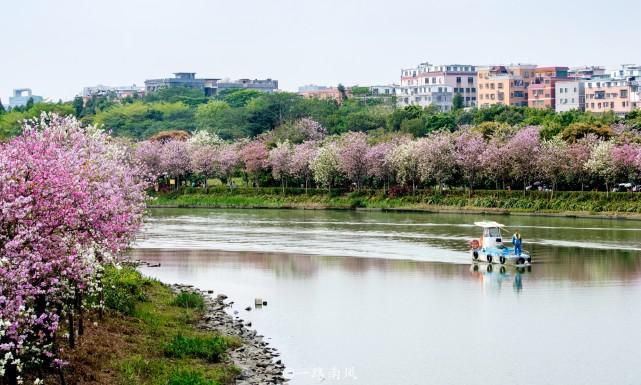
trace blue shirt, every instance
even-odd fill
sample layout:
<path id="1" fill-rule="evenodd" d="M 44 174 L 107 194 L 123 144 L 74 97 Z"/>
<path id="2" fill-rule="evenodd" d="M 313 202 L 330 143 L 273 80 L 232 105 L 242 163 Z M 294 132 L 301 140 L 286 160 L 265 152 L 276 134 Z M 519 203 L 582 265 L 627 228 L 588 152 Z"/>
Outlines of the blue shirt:
<path id="1" fill-rule="evenodd" d="M 515 233 L 512 238 L 512 242 L 515 246 L 519 246 L 521 245 L 522 239 L 519 237 L 518 239 Z"/>

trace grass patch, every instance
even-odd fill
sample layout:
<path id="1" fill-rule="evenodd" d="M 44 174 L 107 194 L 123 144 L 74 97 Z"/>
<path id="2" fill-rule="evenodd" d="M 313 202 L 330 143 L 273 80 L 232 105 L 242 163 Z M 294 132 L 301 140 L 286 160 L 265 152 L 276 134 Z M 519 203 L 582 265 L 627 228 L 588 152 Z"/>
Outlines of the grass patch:
<path id="1" fill-rule="evenodd" d="M 174 304 L 179 307 L 196 309 L 200 310 L 204 309 L 204 300 L 201 295 L 196 293 L 183 291 L 178 294 L 175 299 Z"/>
<path id="2" fill-rule="evenodd" d="M 536 191 L 529 191 L 525 194 L 521 191 L 477 190 L 470 197 L 469 192 L 457 189 L 440 192 L 428 189 L 393 197 L 384 194 L 382 190 L 363 190 L 357 193 L 351 193 L 334 189 L 331 194 L 322 189 L 311 189 L 307 192 L 303 189 L 294 188 L 286 189 L 284 194 L 278 189 L 267 187 L 265 188 L 238 188 L 232 193 L 223 189 L 210 189 L 207 193 L 197 188 L 190 188 L 168 194 L 159 195 L 148 203 L 152 206 L 244 208 L 320 208 L 353 209 L 357 208 L 418 210 L 437 208 L 472 209 L 486 209 L 516 212 L 542 212 L 557 213 L 562 212 L 624 214 L 641 214 L 641 193 L 636 193 L 574 192 L 561 191 L 555 193 Z"/>
<path id="3" fill-rule="evenodd" d="M 176 335 L 165 347 L 164 352 L 168 357 L 177 358 L 199 358 L 204 359 L 210 362 L 219 362 L 225 352 L 228 348 L 228 343 L 223 337 L 217 336 L 197 336 L 189 337 L 182 335 Z"/>
<path id="4" fill-rule="evenodd" d="M 129 267 L 122 268 L 113 266 L 107 266 L 104 272 L 103 281 L 105 308 L 113 310 L 128 315 L 133 315 L 137 303 L 143 301 L 147 301 L 146 290 L 153 282 L 152 280 L 145 278 L 134 269 Z"/>
<path id="5" fill-rule="evenodd" d="M 90 383 L 100 385 L 170 385 L 233 384 L 240 371 L 232 365 L 220 362 L 226 351 L 240 346 L 242 342 L 239 338 L 197 329 L 196 325 L 202 317 L 203 308 L 195 305 L 193 297 L 185 302 L 188 306 L 178 305 L 183 303 L 171 289 L 157 281 L 144 278 L 133 267 L 107 268 L 104 274 L 104 297 L 109 309 L 103 320 L 99 320 L 97 313 L 87 312 L 85 322 L 85 334 L 79 337 L 79 343 L 76 349 L 65 348 L 62 358 L 70 364 L 65 367 L 66 384 Z M 53 373 L 45 379 L 45 383 L 58 383 L 58 377 Z M 25 384 L 34 379 L 27 376 Z"/>
<path id="6" fill-rule="evenodd" d="M 201 372 L 187 370 L 183 370 L 172 374 L 168 381 L 167 385 L 217 385 L 219 383 L 206 379 Z"/>

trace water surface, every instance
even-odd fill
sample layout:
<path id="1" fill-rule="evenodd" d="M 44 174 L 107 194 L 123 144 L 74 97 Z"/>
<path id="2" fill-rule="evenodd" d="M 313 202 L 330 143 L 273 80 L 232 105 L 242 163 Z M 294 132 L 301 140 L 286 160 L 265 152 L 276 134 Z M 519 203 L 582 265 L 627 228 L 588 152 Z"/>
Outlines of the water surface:
<path id="1" fill-rule="evenodd" d="M 199 210 L 155 209 L 133 253 L 137 257 L 162 263 L 160 268 L 145 268 L 144 272 L 167 282 L 187 283 L 228 295 L 236 302 L 234 308 L 280 351 L 293 384 L 546 384 L 637 384 L 641 378 L 641 240 L 641 222 L 611 220 L 445 214 L 283 210 Z M 505 223 L 511 231 L 518 227 L 535 259 L 530 271 L 511 268 L 488 272 L 485 265 L 471 266 L 466 241 L 479 235 L 472 222 L 487 219 Z M 255 296 L 268 300 L 268 306 L 248 312 L 242 309 L 254 302 Z"/>

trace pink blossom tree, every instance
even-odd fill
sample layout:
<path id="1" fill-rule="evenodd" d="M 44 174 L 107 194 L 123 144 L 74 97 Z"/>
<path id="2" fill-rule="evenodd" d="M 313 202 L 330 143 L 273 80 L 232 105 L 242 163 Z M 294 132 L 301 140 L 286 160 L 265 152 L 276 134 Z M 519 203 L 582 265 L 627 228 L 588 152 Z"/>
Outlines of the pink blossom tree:
<path id="1" fill-rule="evenodd" d="M 304 184 L 306 193 L 309 185 L 309 182 L 313 175 L 312 173 L 311 164 L 318 152 L 318 143 L 313 141 L 308 141 L 294 146 L 293 153 L 291 160 L 291 170 L 292 174 L 304 180 Z"/>
<path id="2" fill-rule="evenodd" d="M 238 145 L 234 144 L 225 144 L 217 152 L 215 160 L 215 169 L 221 179 L 225 181 L 229 187 L 232 192 L 234 187 L 233 179 L 233 175 L 240 166 L 241 162 L 240 158 Z"/>
<path id="3" fill-rule="evenodd" d="M 585 166 L 590 156 L 591 151 L 598 141 L 598 139 L 595 135 L 590 134 L 569 145 L 568 150 L 568 155 L 569 159 L 568 164 L 568 176 L 574 181 L 580 183 L 582 192 L 584 189 L 585 183 L 587 183 L 590 177 L 590 172 Z"/>
<path id="4" fill-rule="evenodd" d="M 382 182 L 383 184 L 384 194 L 386 189 L 386 183 L 388 186 L 390 180 L 393 175 L 393 166 L 390 158 L 390 154 L 394 146 L 391 142 L 383 142 L 370 147 L 367 152 L 365 157 L 367 176 L 373 179 L 373 180 Z"/>
<path id="5" fill-rule="evenodd" d="M 475 181 L 482 170 L 482 156 L 486 146 L 482 133 L 466 130 L 461 133 L 455 140 L 454 154 L 456 163 L 467 182 L 469 187 L 470 195 L 472 194 Z"/>
<path id="6" fill-rule="evenodd" d="M 357 191 L 361 188 L 365 177 L 367 176 L 367 165 L 366 158 L 369 148 L 367 141 L 367 134 L 360 132 L 350 132 L 341 137 L 337 153 L 339 163 L 339 167 L 349 180 L 355 184 Z"/>
<path id="7" fill-rule="evenodd" d="M 251 175 L 253 178 L 253 183 L 255 187 L 258 187 L 258 174 L 268 166 L 267 160 L 269 153 L 267 147 L 263 141 L 259 140 L 255 140 L 247 143 L 241 147 L 239 155 L 244 166 L 244 170 L 248 180 Z"/>
<path id="8" fill-rule="evenodd" d="M 613 147 L 611 155 L 617 176 L 624 178 L 626 182 L 637 179 L 639 175 L 638 157 L 641 152 L 641 145 L 634 143 L 625 143 Z"/>
<path id="9" fill-rule="evenodd" d="M 137 143 L 134 154 L 135 157 L 138 162 L 145 167 L 146 172 L 154 178 L 156 178 L 161 174 L 162 144 L 160 141 L 148 141 L 150 140 Z"/>
<path id="10" fill-rule="evenodd" d="M 292 163 L 293 149 L 291 145 L 288 141 L 283 142 L 279 142 L 276 147 L 270 150 L 268 158 L 268 163 L 272 170 L 273 177 L 281 181 L 282 192 L 284 193 L 287 178 L 292 174 Z"/>
<path id="11" fill-rule="evenodd" d="M 171 140 L 163 144 L 161 151 L 160 171 L 168 176 L 176 179 L 176 187 L 179 187 L 181 183 L 181 179 L 191 172 L 191 161 L 189 151 L 189 146 L 185 141 L 177 140 Z"/>
<path id="12" fill-rule="evenodd" d="M 456 162 L 455 148 L 453 139 L 451 134 L 447 132 L 439 132 L 428 137 L 420 139 L 418 142 L 419 170 L 422 181 L 435 180 L 439 189 L 441 188 L 443 184 L 453 173 Z"/>
<path id="13" fill-rule="evenodd" d="M 537 160 L 536 169 L 538 170 L 538 174 L 542 179 L 551 183 L 552 192 L 551 197 L 553 197 L 558 185 L 559 180 L 567 175 L 570 167 L 570 156 L 568 150 L 568 144 L 560 138 L 556 137 L 549 140 L 544 141 L 541 145 L 539 154 Z"/>
<path id="14" fill-rule="evenodd" d="M 505 181 L 508 175 L 508 171 L 510 166 L 509 162 L 509 158 L 505 144 L 501 139 L 494 137 L 487 144 L 480 158 L 482 166 L 482 176 L 494 181 L 497 191 L 500 186 L 505 189 Z"/>
<path id="15" fill-rule="evenodd" d="M 416 141 L 405 141 L 394 147 L 389 154 L 388 158 L 399 183 L 411 186 L 414 193 L 416 190 L 416 185 L 420 178 L 419 161 L 419 148 Z"/>
<path id="16" fill-rule="evenodd" d="M 141 223 L 145 204 L 145 191 L 144 171 L 131 159 L 129 151 L 108 138 L 103 132 L 93 127 L 83 127 L 75 118 L 44 114 L 40 119 L 26 123 L 22 135 L 0 146 L 0 227 L 0 372 L 8 384 L 16 384 L 21 368 L 31 362 L 48 362 L 55 366 L 61 363 L 53 349 L 53 343 L 63 317 L 67 318 L 70 345 L 74 346 L 76 333 L 83 335 L 83 299 L 103 264 L 117 259 L 133 238 Z"/>
<path id="17" fill-rule="evenodd" d="M 204 184 L 206 191 L 208 188 L 208 179 L 216 174 L 216 166 L 217 148 L 210 145 L 202 144 L 191 144 L 189 148 L 190 152 L 190 167 L 193 172 L 204 177 Z"/>
<path id="18" fill-rule="evenodd" d="M 540 148 L 540 139 L 539 128 L 535 126 L 529 126 L 519 131 L 511 138 L 507 142 L 505 148 L 505 154 L 509 160 L 509 165 L 510 175 L 515 182 L 523 184 L 523 191 L 525 194 L 525 189 L 528 182 L 531 182 L 531 179 L 536 176 L 536 165 L 538 161 L 538 157 Z"/>

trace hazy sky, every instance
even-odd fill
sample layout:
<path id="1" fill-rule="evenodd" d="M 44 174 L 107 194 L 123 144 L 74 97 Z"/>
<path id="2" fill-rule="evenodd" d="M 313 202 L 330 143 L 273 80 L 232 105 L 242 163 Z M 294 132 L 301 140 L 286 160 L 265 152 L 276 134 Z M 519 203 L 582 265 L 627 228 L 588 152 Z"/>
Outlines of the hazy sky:
<path id="1" fill-rule="evenodd" d="M 641 29 L 638 18 L 641 13 L 641 0 L 540 0 L 536 1 L 502 0 L 237 0 L 230 1 L 162 0 L 1 0 L 0 5 L 0 97 L 6 106 L 12 88 L 31 87 L 35 94 L 54 100 L 71 98 L 88 85 L 142 85 L 146 78 L 165 77 L 176 71 L 197 72 L 201 77 L 258 78 L 276 78 L 284 90 L 296 90 L 298 86 L 310 83 L 332 85 L 342 82 L 347 85 L 399 82 L 400 68 L 413 66 L 421 62 L 476 64 L 527 62 L 542 65 L 573 65 L 596 64 L 614 67 L 620 63 L 641 63 Z"/>

